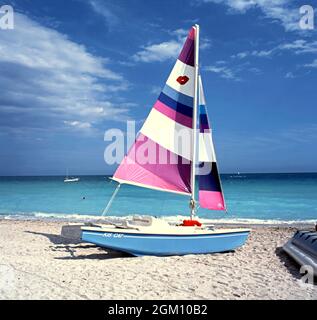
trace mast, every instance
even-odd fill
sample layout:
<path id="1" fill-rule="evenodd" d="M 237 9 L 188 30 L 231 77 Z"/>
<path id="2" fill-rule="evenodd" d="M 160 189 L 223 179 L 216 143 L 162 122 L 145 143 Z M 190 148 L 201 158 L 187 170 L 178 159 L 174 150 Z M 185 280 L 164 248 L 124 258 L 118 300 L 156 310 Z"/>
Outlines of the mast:
<path id="1" fill-rule="evenodd" d="M 196 210 L 195 191 L 195 187 L 196 165 L 196 161 L 197 127 L 197 113 L 198 97 L 199 63 L 199 25 L 195 24 L 195 71 L 194 94 L 193 117 L 193 124 L 192 129 L 193 127 L 192 142 L 192 156 L 191 179 L 191 191 L 190 207 L 191 211 L 190 216 L 191 220 L 192 220 Z"/>

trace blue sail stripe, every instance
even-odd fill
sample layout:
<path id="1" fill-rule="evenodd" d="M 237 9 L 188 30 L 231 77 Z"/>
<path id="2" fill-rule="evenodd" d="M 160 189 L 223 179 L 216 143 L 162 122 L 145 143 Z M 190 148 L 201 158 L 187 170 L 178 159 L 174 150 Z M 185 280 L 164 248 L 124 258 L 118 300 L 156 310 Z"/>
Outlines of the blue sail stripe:
<path id="1" fill-rule="evenodd" d="M 174 100 L 162 92 L 159 97 L 158 100 L 172 109 L 180 113 L 189 117 L 192 117 L 193 112 L 193 108 L 186 105 L 180 103 Z"/>
<path id="2" fill-rule="evenodd" d="M 166 95 L 170 97 L 171 99 L 189 107 L 193 107 L 193 98 L 177 91 L 172 88 L 166 84 L 162 92 Z"/>
<path id="3" fill-rule="evenodd" d="M 208 125 L 209 124 L 208 119 L 206 114 L 200 114 L 200 122 L 201 124 L 205 124 Z"/>
<path id="4" fill-rule="evenodd" d="M 210 166 L 211 172 L 207 175 L 200 175 L 199 178 L 199 190 L 214 191 L 222 192 L 219 177 L 218 170 L 216 162 L 208 163 L 204 162 L 199 164 L 200 167 L 205 166 Z"/>
<path id="5" fill-rule="evenodd" d="M 199 110 L 200 114 L 207 114 L 206 111 L 205 105 L 199 105 Z"/>

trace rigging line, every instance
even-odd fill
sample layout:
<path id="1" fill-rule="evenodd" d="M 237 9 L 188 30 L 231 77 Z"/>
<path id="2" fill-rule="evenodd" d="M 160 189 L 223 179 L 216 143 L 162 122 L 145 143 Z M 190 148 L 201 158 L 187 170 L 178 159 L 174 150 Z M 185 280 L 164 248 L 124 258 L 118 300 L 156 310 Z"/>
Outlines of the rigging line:
<path id="1" fill-rule="evenodd" d="M 102 213 L 102 216 L 105 216 L 108 212 L 118 192 L 121 186 L 121 184 L 119 183 L 112 195 L 108 203 L 107 204 L 107 205 Z"/>

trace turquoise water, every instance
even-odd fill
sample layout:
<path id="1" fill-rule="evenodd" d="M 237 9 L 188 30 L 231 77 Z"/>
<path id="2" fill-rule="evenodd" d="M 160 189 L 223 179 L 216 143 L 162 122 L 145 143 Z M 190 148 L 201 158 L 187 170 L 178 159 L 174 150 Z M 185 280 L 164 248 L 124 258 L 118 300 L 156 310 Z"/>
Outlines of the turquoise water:
<path id="1" fill-rule="evenodd" d="M 299 174 L 259 174 L 223 175 L 222 180 L 228 208 L 228 215 L 222 212 L 199 209 L 199 217 L 203 218 L 232 220 L 239 219 L 277 220 L 290 221 L 317 220 L 317 173 L 303 173 Z M 0 216 L 55 216 L 60 217 L 66 215 L 91 215 L 96 216 L 100 215 L 116 186 L 116 182 L 111 182 L 106 176 L 82 176 L 79 183 L 63 183 L 64 177 L 0 177 Z M 188 216 L 188 197 L 144 189 L 123 184 L 109 212 L 109 216 L 125 216 L 135 214 L 148 214 L 160 216 Z"/>

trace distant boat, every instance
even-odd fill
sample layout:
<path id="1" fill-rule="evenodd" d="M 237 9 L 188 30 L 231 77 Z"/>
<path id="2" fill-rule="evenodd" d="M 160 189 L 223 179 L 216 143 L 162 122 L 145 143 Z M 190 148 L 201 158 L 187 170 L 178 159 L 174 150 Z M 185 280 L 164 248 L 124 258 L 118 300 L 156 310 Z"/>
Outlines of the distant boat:
<path id="1" fill-rule="evenodd" d="M 79 178 L 67 178 L 67 176 L 64 180 L 65 183 L 70 182 L 77 182 L 81 179 Z"/>
<path id="2" fill-rule="evenodd" d="M 68 173 L 68 169 L 67 168 L 67 173 L 65 178 L 64 181 L 66 183 L 74 182 L 78 182 L 80 179 L 81 178 L 69 177 Z"/>
<path id="3" fill-rule="evenodd" d="M 245 178 L 246 176 L 245 175 L 241 175 L 240 172 L 239 173 L 238 171 L 236 175 L 231 175 L 230 178 Z"/>
<path id="4" fill-rule="evenodd" d="M 190 220 L 185 220 L 178 225 L 172 225 L 163 220 L 148 216 L 134 217 L 119 224 L 112 224 L 89 227 L 82 227 L 82 240 L 104 247 L 129 253 L 136 256 L 149 255 L 161 256 L 212 253 L 217 252 L 231 251 L 244 244 L 249 234 L 250 229 L 221 229 L 217 230 L 194 219 L 197 209 L 195 190 L 196 164 L 196 154 L 198 159 L 200 170 L 208 169 L 204 175 L 199 175 L 199 206 L 211 210 L 220 210 L 225 211 L 226 207 L 217 166 L 215 152 L 212 140 L 211 129 L 207 114 L 201 78 L 199 72 L 198 54 L 199 50 L 199 26 L 195 25 L 190 31 L 184 46 L 163 90 L 145 122 L 134 144 L 117 169 L 112 179 L 119 183 L 102 215 L 107 213 L 112 202 L 122 184 L 126 184 L 184 195 L 188 197 L 190 209 Z M 158 158 L 154 163 L 141 163 L 136 160 L 134 155 L 141 152 L 146 147 L 152 147 L 159 152 L 166 154 L 172 159 L 176 159 L 176 163 L 161 163 Z M 179 148 L 175 142 L 180 131 L 186 132 L 186 144 L 189 148 Z M 197 131 L 198 105 L 199 107 L 199 139 L 197 139 Z M 131 198 L 131 207 L 135 204 Z"/>

